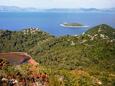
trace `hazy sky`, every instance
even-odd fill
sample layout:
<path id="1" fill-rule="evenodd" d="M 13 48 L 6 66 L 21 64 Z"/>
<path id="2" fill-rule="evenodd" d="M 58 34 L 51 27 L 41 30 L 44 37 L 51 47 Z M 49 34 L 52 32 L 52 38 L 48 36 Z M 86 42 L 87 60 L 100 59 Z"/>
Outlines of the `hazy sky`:
<path id="1" fill-rule="evenodd" d="M 114 7 L 115 9 L 115 0 L 0 0 L 0 5 L 11 6 L 27 7 L 44 8 L 42 9 L 47 8 L 98 8 L 102 9 L 103 8 L 112 8 Z"/>

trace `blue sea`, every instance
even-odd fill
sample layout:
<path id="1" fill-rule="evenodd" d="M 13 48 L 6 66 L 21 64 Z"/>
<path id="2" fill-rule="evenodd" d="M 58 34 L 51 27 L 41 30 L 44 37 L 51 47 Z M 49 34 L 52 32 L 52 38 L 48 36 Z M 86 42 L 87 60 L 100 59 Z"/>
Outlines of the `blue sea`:
<path id="1" fill-rule="evenodd" d="M 115 13 L 90 13 L 92 12 L 88 13 L 73 13 L 75 12 L 71 13 L 57 12 L 58 13 L 50 12 L 25 12 L 27 13 L 21 12 L 23 13 L 19 12 L 20 13 L 12 12 L 0 12 L 0 29 L 2 29 L 6 30 L 6 29 L 10 30 L 14 30 L 18 31 L 29 27 L 36 27 L 42 30 L 43 31 L 50 33 L 51 35 L 60 36 L 69 34 L 70 35 L 78 35 L 86 31 L 90 28 L 97 25 L 102 24 L 107 24 L 113 26 L 111 27 L 115 27 Z M 84 28 L 66 28 L 59 25 L 66 22 L 69 23 L 79 23 L 85 25 L 90 27 Z"/>

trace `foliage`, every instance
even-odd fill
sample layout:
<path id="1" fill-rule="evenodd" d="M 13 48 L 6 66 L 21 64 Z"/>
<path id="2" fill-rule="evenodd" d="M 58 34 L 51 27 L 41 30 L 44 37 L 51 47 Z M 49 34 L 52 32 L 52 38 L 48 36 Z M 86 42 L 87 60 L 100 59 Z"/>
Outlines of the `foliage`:
<path id="1" fill-rule="evenodd" d="M 38 61 L 38 63 L 44 68 L 41 68 L 40 72 L 43 72 L 48 74 L 49 78 L 49 86 L 100 86 L 114 86 L 115 82 L 115 33 L 115 29 L 107 25 L 103 24 L 88 30 L 86 33 L 79 36 L 72 36 L 66 35 L 68 36 L 55 37 L 41 31 L 35 31 L 33 34 L 32 30 L 26 30 L 26 33 L 22 31 L 17 32 L 13 31 L 0 31 L 0 52 L 19 51 L 27 52 Z M 26 69 L 27 65 L 26 65 L 23 70 Z M 26 70 L 23 72 L 22 73 L 26 72 Z M 62 81 L 59 80 L 61 79 Z"/>

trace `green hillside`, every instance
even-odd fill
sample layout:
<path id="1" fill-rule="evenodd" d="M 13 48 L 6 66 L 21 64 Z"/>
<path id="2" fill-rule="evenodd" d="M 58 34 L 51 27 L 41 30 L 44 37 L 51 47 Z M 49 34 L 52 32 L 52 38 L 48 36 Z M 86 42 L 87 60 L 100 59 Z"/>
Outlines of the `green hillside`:
<path id="1" fill-rule="evenodd" d="M 99 34 L 103 34 L 111 38 L 115 38 L 115 29 L 114 29 L 110 26 L 105 24 L 101 24 L 101 25 L 96 26 L 88 30 L 86 33 L 92 35 Z"/>
<path id="2" fill-rule="evenodd" d="M 114 86 L 115 84 L 115 31 L 112 27 L 105 24 L 102 24 L 97 26 L 90 29 L 84 34 L 78 36 L 74 36 L 66 35 L 68 36 L 55 37 L 48 34 L 44 32 L 38 30 L 34 32 L 30 31 L 30 29 L 28 33 L 28 30 L 18 32 L 12 31 L 1 31 L 0 34 L 0 52 L 16 51 L 23 51 L 29 53 L 41 66 L 45 68 L 44 69 L 43 71 L 49 75 L 49 86 Z M 61 81 L 59 80 L 60 78 L 61 76 Z"/>
<path id="3" fill-rule="evenodd" d="M 45 32 L 38 30 L 40 29 L 33 28 L 29 28 L 21 31 L 14 31 L 4 30 L 6 31 L 1 30 L 0 33 L 0 52 L 17 51 L 15 52 L 20 51 L 27 51 L 33 47 L 38 45 L 38 42 L 41 42 L 47 39 L 48 41 L 48 39 L 52 39 L 54 37 Z"/>

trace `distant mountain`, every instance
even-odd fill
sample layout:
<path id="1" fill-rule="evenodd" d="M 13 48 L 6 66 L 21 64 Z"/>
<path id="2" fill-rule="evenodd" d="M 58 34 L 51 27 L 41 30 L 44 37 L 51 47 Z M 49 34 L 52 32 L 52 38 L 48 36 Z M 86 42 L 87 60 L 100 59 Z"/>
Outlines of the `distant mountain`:
<path id="1" fill-rule="evenodd" d="M 81 8 L 79 9 L 48 9 L 45 11 L 54 12 L 115 12 L 115 8 L 107 9 L 102 9 L 90 8 Z"/>
<path id="2" fill-rule="evenodd" d="M 0 12 L 31 12 L 42 11 L 40 9 L 32 8 L 22 8 L 14 6 L 0 6 Z"/>
<path id="3" fill-rule="evenodd" d="M 102 9 L 90 8 L 82 8 L 76 9 L 62 8 L 58 8 L 48 9 L 44 9 L 30 8 L 22 8 L 14 6 L 0 6 L 0 12 L 115 12 L 115 8 L 106 9 Z"/>
<path id="4" fill-rule="evenodd" d="M 4 12 L 13 11 L 24 11 L 24 9 L 18 7 L 12 6 L 0 6 L 0 11 Z"/>

